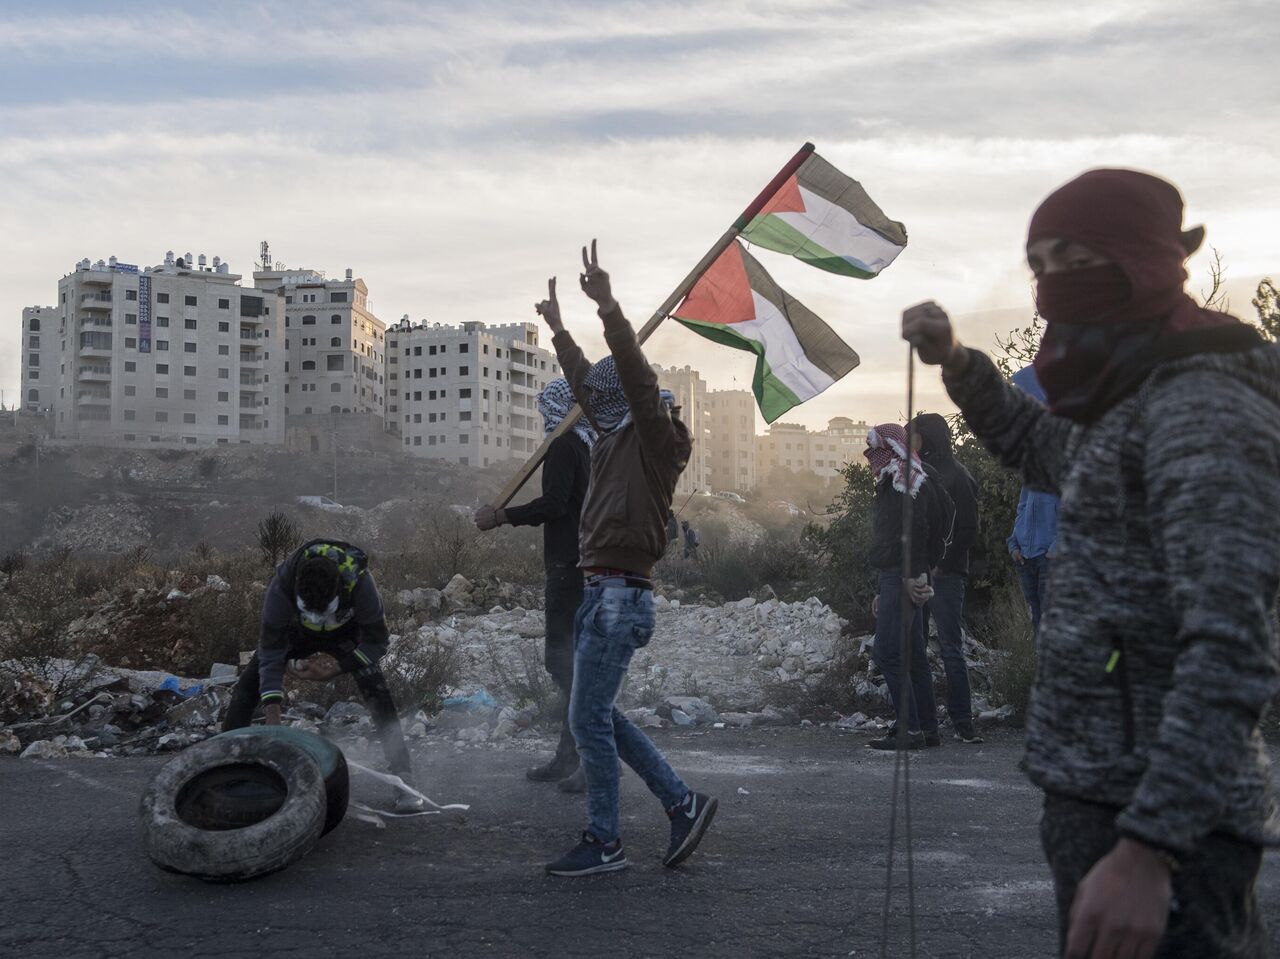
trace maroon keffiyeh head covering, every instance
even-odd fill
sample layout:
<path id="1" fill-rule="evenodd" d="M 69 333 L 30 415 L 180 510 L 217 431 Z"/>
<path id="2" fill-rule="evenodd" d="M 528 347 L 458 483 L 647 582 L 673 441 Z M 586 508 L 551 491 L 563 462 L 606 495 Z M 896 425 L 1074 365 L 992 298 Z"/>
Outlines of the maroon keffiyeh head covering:
<path id="1" fill-rule="evenodd" d="M 1027 244 L 1048 238 L 1077 242 L 1112 261 L 1104 265 L 1044 274 L 1037 280 L 1037 306 L 1048 327 L 1034 366 L 1053 412 L 1086 422 L 1100 415 L 1139 385 L 1160 358 L 1159 339 L 1168 335 L 1240 322 L 1233 317 L 1201 308 L 1182 288 L 1187 278 L 1184 261 L 1203 242 L 1204 228 L 1182 229 L 1183 200 L 1175 186 L 1150 174 L 1118 168 L 1089 171 L 1053 192 L 1033 214 Z"/>
<path id="2" fill-rule="evenodd" d="M 877 484 L 886 478 L 891 479 L 894 489 L 903 493 L 907 492 L 907 465 L 908 437 L 905 429 L 899 424 L 881 424 L 869 431 L 867 439 L 868 448 L 863 453 L 869 463 L 873 478 Z M 917 454 L 910 453 L 910 495 L 915 498 L 926 479 L 921 460 Z"/>

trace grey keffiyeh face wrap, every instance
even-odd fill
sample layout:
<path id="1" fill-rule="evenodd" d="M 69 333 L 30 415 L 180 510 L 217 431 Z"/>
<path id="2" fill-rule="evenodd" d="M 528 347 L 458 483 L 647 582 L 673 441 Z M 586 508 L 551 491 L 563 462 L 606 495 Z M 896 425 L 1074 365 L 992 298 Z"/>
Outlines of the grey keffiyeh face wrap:
<path id="1" fill-rule="evenodd" d="M 608 356 L 593 365 L 583 381 L 590 395 L 590 413 L 597 427 L 604 433 L 613 433 L 631 422 L 631 412 L 612 356 Z M 662 402 L 668 411 L 675 407 L 675 395 L 666 389 L 660 391 Z"/>
<path id="2" fill-rule="evenodd" d="M 565 378 L 557 378 L 548 382 L 537 398 L 538 408 L 544 419 L 545 433 L 550 434 L 558 427 L 575 403 L 571 388 Z M 581 417 L 572 429 L 590 449 L 596 440 L 596 434 L 590 423 L 585 417 Z"/>

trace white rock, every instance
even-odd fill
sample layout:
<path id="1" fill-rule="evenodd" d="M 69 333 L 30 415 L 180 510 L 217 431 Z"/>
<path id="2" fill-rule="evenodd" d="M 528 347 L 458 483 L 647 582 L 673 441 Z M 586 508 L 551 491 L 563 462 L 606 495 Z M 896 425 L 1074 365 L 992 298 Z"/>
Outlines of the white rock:
<path id="1" fill-rule="evenodd" d="M 231 585 L 224 579 L 216 574 L 212 574 L 207 577 L 205 584 L 207 588 L 220 593 L 230 591 Z"/>
<path id="2" fill-rule="evenodd" d="M 68 754 L 66 747 L 49 740 L 37 740 L 28 745 L 20 754 L 20 758 L 27 759 L 49 759 L 66 758 Z"/>

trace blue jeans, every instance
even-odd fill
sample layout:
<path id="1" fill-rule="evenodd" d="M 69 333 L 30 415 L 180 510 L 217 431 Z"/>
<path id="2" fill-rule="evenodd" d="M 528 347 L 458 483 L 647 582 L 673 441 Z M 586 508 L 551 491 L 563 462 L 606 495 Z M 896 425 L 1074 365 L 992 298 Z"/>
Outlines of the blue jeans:
<path id="1" fill-rule="evenodd" d="M 1034 632 L 1037 636 L 1041 617 L 1045 601 L 1050 569 L 1050 561 L 1047 555 L 1025 558 L 1022 564 L 1016 567 L 1023 594 L 1029 606 Z"/>
<path id="2" fill-rule="evenodd" d="M 935 595 L 926 605 L 926 612 L 931 615 L 937 626 L 937 633 L 946 676 L 947 692 L 947 712 L 952 724 L 972 722 L 971 688 L 963 650 L 962 629 L 962 616 L 966 585 L 965 578 L 961 575 L 939 571 L 931 580 Z"/>
<path id="3" fill-rule="evenodd" d="M 634 652 L 650 642 L 655 618 L 652 591 L 621 586 L 588 586 L 575 620 L 576 647 L 574 676 L 569 714 L 571 727 L 588 784 L 588 832 L 601 842 L 610 843 L 619 836 L 619 758 L 634 770 L 667 809 L 680 803 L 690 791 L 647 736 L 614 705 Z"/>
<path id="4" fill-rule="evenodd" d="M 933 693 L 932 677 L 928 663 L 921 609 L 911 604 L 910 645 L 910 682 L 904 702 L 901 647 L 901 606 L 903 594 L 901 571 L 897 569 L 881 569 L 879 573 L 879 611 L 876 621 L 873 656 L 887 682 L 891 699 L 899 722 L 905 722 L 908 732 L 937 731 L 938 725 Z"/>

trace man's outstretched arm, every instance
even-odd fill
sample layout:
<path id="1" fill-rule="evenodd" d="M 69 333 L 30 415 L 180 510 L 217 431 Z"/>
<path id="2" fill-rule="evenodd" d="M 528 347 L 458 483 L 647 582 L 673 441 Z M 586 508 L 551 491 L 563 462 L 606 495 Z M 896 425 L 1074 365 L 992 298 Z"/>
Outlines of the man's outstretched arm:
<path id="1" fill-rule="evenodd" d="M 582 385 L 592 365 L 564 327 L 556 293 L 556 277 L 551 277 L 548 282 L 548 298 L 535 305 L 535 309 L 552 333 L 552 342 L 565 377 L 579 406 L 586 410 Z"/>

